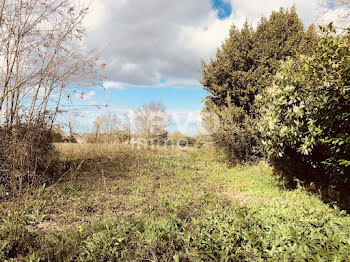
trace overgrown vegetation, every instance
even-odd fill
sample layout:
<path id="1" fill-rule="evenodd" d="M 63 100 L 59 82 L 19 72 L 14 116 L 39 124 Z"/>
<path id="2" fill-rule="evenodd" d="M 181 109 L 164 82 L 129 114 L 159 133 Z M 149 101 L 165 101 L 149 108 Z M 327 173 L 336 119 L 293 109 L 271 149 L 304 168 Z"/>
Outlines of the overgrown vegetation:
<path id="1" fill-rule="evenodd" d="M 348 194 L 350 190 L 350 99 L 348 88 L 350 84 L 350 34 L 333 36 L 335 32 L 331 25 L 323 29 L 324 35 L 319 41 L 317 45 L 309 56 L 300 56 L 296 59 L 285 62 L 278 73 L 274 84 L 264 92 L 260 99 L 261 118 L 258 123 L 260 130 L 274 166 L 287 177 L 291 179 L 295 176 L 301 180 L 335 186 Z"/>
<path id="2" fill-rule="evenodd" d="M 303 25 L 294 8 L 290 10 L 282 9 L 278 12 L 273 12 L 269 19 L 263 17 L 255 30 L 246 22 L 241 30 L 232 25 L 229 37 L 217 51 L 216 58 L 211 60 L 209 64 L 202 63 L 202 79 L 201 83 L 209 94 L 205 100 L 205 110 L 214 113 L 220 117 L 220 128 L 214 135 L 232 163 L 235 164 L 245 161 L 255 160 L 263 155 L 263 149 L 259 140 L 260 136 L 253 123 L 258 114 L 254 108 L 255 96 L 272 83 L 273 77 L 279 67 L 280 63 L 290 57 L 294 57 L 300 52 L 306 52 L 318 37 L 313 26 L 305 33 Z"/>
<path id="3" fill-rule="evenodd" d="M 199 149 L 138 151 L 119 146 L 64 144 L 58 146 L 64 160 L 76 166 L 60 182 L 50 187 L 43 186 L 31 194 L 16 200 L 1 202 L 0 243 L 0 260 L 37 261 L 141 261 L 147 260 L 157 261 L 252 261 L 279 260 L 296 261 L 313 259 L 321 261 L 346 261 L 350 254 L 350 217 L 343 212 L 329 207 L 301 188 L 291 191 L 283 189 L 278 178 L 271 175 L 271 170 L 266 164 L 238 166 L 230 170 L 222 160 L 223 156 L 212 151 Z"/>
<path id="4" fill-rule="evenodd" d="M 269 18 L 262 18 L 255 30 L 246 23 L 240 31 L 233 25 L 229 37 L 217 52 L 217 58 L 202 66 L 202 83 L 208 92 L 203 113 L 215 113 L 219 118 L 219 129 L 209 140 L 205 132 L 195 139 L 176 132 L 169 140 L 167 129 L 170 119 L 162 102 L 152 102 L 137 110 L 135 120 L 138 134 L 132 134 L 130 117 L 119 127 L 116 115 L 110 114 L 97 118 L 94 124 L 94 134 L 88 137 L 89 144 L 53 144 L 53 141 L 77 142 L 71 120 L 68 139 L 53 128 L 63 97 L 75 90 L 68 87 L 78 80 L 95 79 L 91 85 L 101 84 L 102 78 L 97 72 L 97 59 L 93 51 L 85 53 L 82 42 L 85 35 L 82 22 L 88 11 L 87 6 L 77 6 L 66 0 L 33 0 L 20 1 L 11 0 L 0 2 L 0 62 L 3 67 L 0 74 L 0 261 L 276 261 L 347 261 L 350 256 L 350 216 L 337 206 L 349 208 L 350 173 L 349 70 L 350 66 L 349 29 L 339 34 L 330 26 L 319 36 L 312 25 L 306 32 L 294 8 L 273 13 Z M 305 181 L 313 191 L 328 192 L 328 205 L 301 186 Z M 207 146 L 216 142 L 224 149 L 223 153 Z M 141 150 L 131 142 L 135 137 L 141 141 Z M 294 182 L 296 189 L 292 191 L 286 188 L 287 182 Z M 215 119 L 207 117 L 205 124 L 215 126 Z M 348 1 L 339 1 L 340 5 L 347 5 Z"/>
<path id="5" fill-rule="evenodd" d="M 35 189 L 39 184 L 52 182 L 54 178 L 56 178 L 61 175 L 61 166 L 59 162 L 59 156 L 52 143 L 54 133 L 45 126 L 39 124 L 29 126 L 25 124 L 19 124 L 8 127 L 0 127 L 0 201 L 11 196 L 20 196 L 25 191 L 29 189 Z"/>
<path id="6" fill-rule="evenodd" d="M 251 29 L 247 23 L 240 31 L 233 27 L 230 32 L 230 36 L 218 51 L 216 58 L 207 65 L 203 64 L 202 74 L 203 78 L 202 83 L 209 94 L 205 100 L 206 107 L 203 111 L 215 112 L 220 117 L 220 128 L 218 133 L 214 135 L 228 156 L 229 160 L 234 164 L 261 159 L 269 160 L 275 170 L 284 176 L 289 184 L 295 186 L 299 180 L 315 190 L 319 189 L 328 201 L 337 201 L 343 207 L 350 207 L 348 193 L 350 189 L 350 160 L 349 81 L 349 30 L 336 30 L 331 23 L 327 28 L 320 27 L 322 34 L 316 33 L 313 24 L 306 33 L 301 22 L 293 7 L 292 9 L 273 12 L 269 19 L 262 19 L 256 30 Z M 346 1 L 339 4 L 350 7 Z"/>
<path id="7" fill-rule="evenodd" d="M 69 99 L 69 95 L 75 92 L 73 85 L 80 81 L 90 79 L 93 83 L 97 83 L 103 79 L 98 72 L 98 60 L 95 52 L 82 48 L 85 35 L 83 21 L 88 12 L 88 6 L 83 3 L 74 2 L 65 0 L 7 0 L 1 1 L 0 8 L 0 138 L 0 197 L 4 197 L 10 194 L 16 195 L 21 193 L 22 189 L 37 186 L 52 179 L 59 172 L 56 166 L 58 158 L 52 143 L 53 132 L 51 130 L 57 116 L 60 112 L 60 105 L 63 99 Z"/>

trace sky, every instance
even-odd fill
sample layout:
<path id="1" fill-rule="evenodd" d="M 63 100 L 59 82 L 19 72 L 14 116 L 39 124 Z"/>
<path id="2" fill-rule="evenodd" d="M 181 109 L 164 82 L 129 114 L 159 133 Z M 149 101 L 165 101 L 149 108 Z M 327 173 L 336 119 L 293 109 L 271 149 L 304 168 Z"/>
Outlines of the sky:
<path id="1" fill-rule="evenodd" d="M 120 114 L 139 107 L 146 103 L 161 100 L 169 112 L 181 115 L 184 121 L 189 121 L 189 128 L 179 130 L 188 135 L 196 135 L 195 120 L 188 120 L 189 116 L 198 115 L 203 107 L 202 101 L 206 94 L 199 82 L 200 78 L 201 58 L 207 63 L 215 54 L 217 49 L 228 36 L 230 27 L 234 24 L 240 28 L 246 20 L 254 26 L 258 23 L 262 15 L 268 16 L 273 10 L 277 10 L 281 7 L 291 7 L 294 3 L 298 12 L 306 27 L 314 22 L 317 18 L 319 0 L 297 0 L 291 1 L 281 0 L 153 0 L 94 0 L 91 7 L 91 11 L 85 22 L 87 30 L 86 47 L 92 49 L 97 49 L 101 60 L 108 65 L 103 72 L 107 79 L 102 87 L 84 87 L 84 95 L 77 95 L 73 97 L 71 102 L 66 102 L 63 108 L 75 105 L 75 113 L 66 117 L 73 121 L 77 132 L 91 132 L 93 127 L 92 123 L 95 118 L 108 112 Z M 172 122 L 169 133 L 180 129 Z"/>

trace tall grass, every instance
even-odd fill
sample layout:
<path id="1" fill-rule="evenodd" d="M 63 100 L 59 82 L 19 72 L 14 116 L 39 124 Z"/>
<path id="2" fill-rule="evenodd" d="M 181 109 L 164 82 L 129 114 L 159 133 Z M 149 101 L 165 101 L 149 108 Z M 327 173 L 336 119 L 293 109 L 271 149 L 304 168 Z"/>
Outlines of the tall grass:
<path id="1" fill-rule="evenodd" d="M 280 181 L 266 164 L 240 166 L 232 169 L 219 159 L 215 152 L 205 149 L 183 149 L 132 150 L 126 146 L 59 144 L 55 146 L 61 153 L 61 159 L 71 166 L 70 170 L 56 185 L 42 186 L 22 199 L 3 201 L 0 205 L 0 260 L 35 261 L 347 261 L 350 256 L 350 217 L 343 212 L 326 205 L 303 189 L 285 190 Z"/>

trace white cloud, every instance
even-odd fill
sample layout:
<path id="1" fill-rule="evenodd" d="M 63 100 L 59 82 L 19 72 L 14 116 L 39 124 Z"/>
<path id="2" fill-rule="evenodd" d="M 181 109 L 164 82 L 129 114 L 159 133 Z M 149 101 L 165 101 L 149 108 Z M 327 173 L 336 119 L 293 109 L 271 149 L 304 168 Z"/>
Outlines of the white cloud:
<path id="1" fill-rule="evenodd" d="M 232 15 L 223 21 L 217 18 L 217 11 L 212 9 L 211 0 L 149 0 L 145 1 L 135 0 L 95 0 L 92 13 L 89 17 L 87 23 L 89 31 L 87 46 L 100 49 L 101 55 L 107 64 L 106 71 L 108 79 L 111 83 L 119 83 L 112 87 L 117 88 L 123 85 L 152 86 L 160 86 L 159 81 L 161 77 L 166 77 L 169 82 L 183 84 L 190 82 L 198 84 L 201 58 L 207 60 L 215 55 L 216 50 L 228 36 L 229 30 L 232 25 L 242 26 L 246 19 L 254 25 L 259 21 L 262 15 L 268 16 L 273 10 L 278 10 L 281 6 L 290 7 L 295 4 L 298 12 L 306 25 L 313 22 L 319 0 L 270 0 L 266 1 L 256 0 L 224 0 L 230 1 L 233 9 Z"/>
<path id="2" fill-rule="evenodd" d="M 280 7 L 290 8 L 295 5 L 298 13 L 304 22 L 307 25 L 312 23 L 317 5 L 318 5 L 319 0 L 292 0 L 294 1 L 286 0 L 267 0 L 269 1 L 253 0 L 244 1 L 236 0 L 231 0 L 231 4 L 234 10 L 235 10 L 234 15 L 236 19 L 243 17 L 245 18 L 254 25 L 256 25 L 260 19 L 262 15 L 266 17 L 269 16 L 272 11 L 278 11 Z"/>
<path id="3" fill-rule="evenodd" d="M 349 16 L 350 12 L 349 8 L 341 7 L 333 9 L 325 9 L 327 8 L 320 9 L 320 13 L 323 14 L 318 17 L 318 22 L 322 25 L 327 25 L 331 22 L 334 22 L 335 26 L 343 28 L 349 28 L 350 26 L 350 21 Z"/>
<path id="4" fill-rule="evenodd" d="M 103 83 L 103 87 L 106 89 L 112 89 L 110 88 L 119 89 L 124 89 L 123 85 L 121 85 L 123 84 L 118 82 L 112 81 L 106 81 Z"/>
<path id="5" fill-rule="evenodd" d="M 94 97 L 96 96 L 96 92 L 95 91 L 91 91 L 89 92 L 83 96 L 83 99 L 86 100 L 90 100 Z"/>
<path id="6" fill-rule="evenodd" d="M 96 92 L 95 91 L 91 91 L 87 93 L 81 92 L 79 92 L 75 93 L 75 98 L 82 99 L 86 101 L 90 100 L 94 97 L 96 96 Z"/>

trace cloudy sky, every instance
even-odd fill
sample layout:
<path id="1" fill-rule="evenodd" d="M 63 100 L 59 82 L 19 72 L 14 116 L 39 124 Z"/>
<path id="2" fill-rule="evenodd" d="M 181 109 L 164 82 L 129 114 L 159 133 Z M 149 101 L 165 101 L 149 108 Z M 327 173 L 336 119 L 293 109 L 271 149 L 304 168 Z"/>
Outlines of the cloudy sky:
<path id="1" fill-rule="evenodd" d="M 295 4 L 298 12 L 306 27 L 314 21 L 317 13 L 319 0 L 218 0 L 94 0 L 91 8 L 91 12 L 86 21 L 88 31 L 86 45 L 90 48 L 97 48 L 103 61 L 108 65 L 103 73 L 107 76 L 104 86 L 106 90 L 96 87 L 90 87 L 82 99 L 77 97 L 71 102 L 75 104 L 88 105 L 108 104 L 107 108 L 83 108 L 76 119 L 78 131 L 91 131 L 93 119 L 98 115 L 107 112 L 119 112 L 138 107 L 153 100 L 161 100 L 169 111 L 186 113 L 192 111 L 200 111 L 205 93 L 199 83 L 200 75 L 200 59 L 207 61 L 215 55 L 216 50 L 228 35 L 230 27 L 234 24 L 240 28 L 247 19 L 254 27 L 263 15 L 268 16 L 273 10 L 277 10 L 281 7 L 290 7 Z M 193 134 L 194 130 L 184 131 Z"/>

